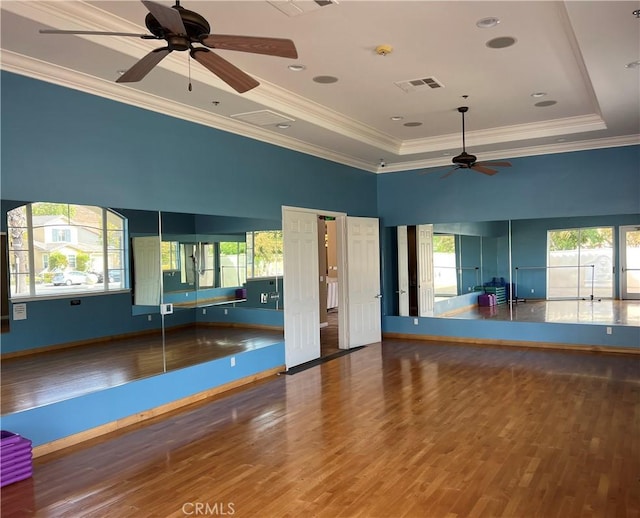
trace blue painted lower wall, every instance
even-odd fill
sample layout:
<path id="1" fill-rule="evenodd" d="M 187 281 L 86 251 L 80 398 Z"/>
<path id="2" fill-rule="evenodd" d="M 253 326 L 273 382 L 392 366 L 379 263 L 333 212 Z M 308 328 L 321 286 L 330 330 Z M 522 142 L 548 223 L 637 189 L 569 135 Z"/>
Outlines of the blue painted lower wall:
<path id="1" fill-rule="evenodd" d="M 9 430 L 33 441 L 33 446 L 38 446 L 76 434 L 219 386 L 284 365 L 285 361 L 284 341 L 273 345 L 236 355 L 236 366 L 231 368 L 229 358 L 222 358 L 205 363 L 155 376 L 68 400 L 8 415 L 1 417 L 1 429 Z"/>
<path id="2" fill-rule="evenodd" d="M 489 341 L 536 342 L 582 346 L 617 347 L 640 350 L 640 328 L 631 326 L 586 324 L 562 323 L 543 323 L 443 318 L 420 317 L 416 326 L 414 322 L 414 317 L 383 316 L 383 333 L 396 333 L 406 335 L 446 337 L 476 341 L 485 339 Z M 612 334 L 607 334 L 607 327 L 611 327 Z"/>
<path id="3" fill-rule="evenodd" d="M 480 292 L 474 292 L 436 301 L 434 305 L 434 315 L 437 316 L 456 310 L 470 306 L 474 306 L 477 305 Z"/>

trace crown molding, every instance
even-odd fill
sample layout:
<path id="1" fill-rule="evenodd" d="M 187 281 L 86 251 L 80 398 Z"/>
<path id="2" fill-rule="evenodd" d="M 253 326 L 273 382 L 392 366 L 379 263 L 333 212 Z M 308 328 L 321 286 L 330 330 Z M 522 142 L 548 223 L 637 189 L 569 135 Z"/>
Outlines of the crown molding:
<path id="1" fill-rule="evenodd" d="M 477 146 L 518 141 L 522 140 L 551 137 L 606 129 L 606 125 L 603 119 L 597 113 L 581 116 L 551 120 L 528 124 L 506 126 L 487 130 L 465 131 L 466 142 L 468 146 Z M 407 155 L 430 152 L 459 147 L 461 134 L 451 134 L 433 138 L 406 141 L 400 145 L 399 155 Z"/>
<path id="2" fill-rule="evenodd" d="M 519 148 L 482 153 L 481 161 L 490 160 L 509 159 L 543 155 L 564 153 L 627 146 L 640 145 L 640 134 L 598 139 L 593 139 L 575 142 L 556 143 L 552 144 Z M 439 157 L 435 159 L 407 162 L 400 164 L 388 164 L 383 168 L 379 168 L 375 171 L 380 174 L 425 169 L 436 167 L 452 165 L 451 157 Z"/>
<path id="3" fill-rule="evenodd" d="M 413 161 L 405 161 L 400 164 L 387 163 L 386 168 L 380 168 L 360 159 L 275 133 L 200 109 L 146 93 L 105 80 L 9 51 L 3 50 L 0 66 L 3 70 L 137 107 L 164 114 L 223 131 L 239 135 L 369 172 L 381 174 L 450 165 L 451 157 L 440 157 L 433 159 Z M 633 145 L 640 145 L 640 134 L 612 138 L 578 141 L 482 153 L 482 160 L 502 159 Z M 556 130 L 588 124 L 589 117 L 547 122 L 553 135 Z M 458 146 L 459 135 L 448 135 L 430 140 L 435 142 L 431 151 Z M 524 138 L 547 137 L 551 133 L 537 134 L 543 128 L 541 123 L 522 127 L 533 126 Z M 496 143 L 488 137 L 488 143 Z M 449 137 L 453 143 L 447 145 Z M 598 125 L 597 116 L 593 121 Z M 499 133 L 502 129 L 493 131 Z"/>
<path id="4" fill-rule="evenodd" d="M 242 94 L 244 98 L 287 114 L 330 131 L 380 149 L 388 153 L 398 154 L 401 141 L 378 131 L 371 127 L 274 85 L 257 76 L 261 87 Z M 148 33 L 147 28 L 116 16 L 93 5 L 82 2 L 9 2 L 2 8 L 47 26 L 72 29 L 140 33 Z M 148 53 L 150 49 L 148 41 L 130 37 L 110 37 L 83 35 L 76 35 L 115 51 L 138 58 Z M 191 72 L 192 78 L 235 95 L 239 95 L 223 81 L 202 68 L 196 66 Z M 180 75 L 184 75 L 184 62 L 174 53 L 161 61 L 159 67 Z"/>

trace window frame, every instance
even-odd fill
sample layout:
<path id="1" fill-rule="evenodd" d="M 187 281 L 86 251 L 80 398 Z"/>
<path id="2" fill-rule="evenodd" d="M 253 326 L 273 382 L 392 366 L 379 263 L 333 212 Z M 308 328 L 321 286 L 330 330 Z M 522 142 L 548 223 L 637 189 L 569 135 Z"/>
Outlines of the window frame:
<path id="1" fill-rule="evenodd" d="M 103 271 L 103 282 L 93 284 L 94 288 L 77 289 L 67 292 L 60 290 L 53 289 L 49 292 L 39 292 L 38 287 L 42 272 L 36 271 L 36 250 L 34 245 L 35 235 L 33 220 L 33 205 L 44 202 L 32 202 L 14 207 L 5 213 L 7 220 L 7 234 L 9 238 L 13 228 L 23 228 L 23 237 L 26 241 L 25 248 L 19 251 L 27 253 L 28 272 L 14 271 L 10 264 L 9 269 L 8 285 L 10 300 L 15 303 L 39 300 L 69 298 L 111 294 L 130 290 L 126 273 L 129 267 L 128 238 L 128 222 L 126 217 L 111 209 L 98 206 L 69 203 L 54 203 L 58 205 L 65 205 L 69 207 L 87 207 L 100 210 L 100 226 L 98 227 L 69 222 L 64 230 L 65 237 L 74 235 L 73 228 L 98 228 L 101 238 L 99 245 L 101 249 L 100 253 Z M 25 213 L 25 219 L 24 226 L 18 227 L 11 226 L 8 220 L 9 211 L 24 209 Z M 116 288 L 109 285 L 108 272 L 115 269 L 122 270 L 125 274 Z M 28 293 L 14 293 L 16 276 L 23 276 L 27 283 L 26 288 Z M 109 243 L 114 231 L 120 233 L 119 248 L 110 247 Z M 46 262 L 48 270 L 50 265 L 51 253 L 46 251 L 39 260 L 44 264 Z M 120 256 L 118 265 L 110 265 L 110 259 L 115 253 Z M 109 225 L 114 215 L 120 223 L 119 228 L 115 229 Z M 10 238 L 7 252 L 10 260 L 16 249 L 12 247 Z M 77 262 L 72 265 L 70 261 L 66 269 L 73 272 L 77 267 Z M 51 227 L 57 236 L 60 236 L 61 225 Z M 52 234 L 52 242 L 63 244 L 70 241 L 55 241 Z M 78 252 L 72 252 L 73 258 L 76 262 L 78 258 Z M 86 270 L 87 275 L 92 275 L 91 270 Z M 55 272 L 44 272 L 49 275 Z"/>

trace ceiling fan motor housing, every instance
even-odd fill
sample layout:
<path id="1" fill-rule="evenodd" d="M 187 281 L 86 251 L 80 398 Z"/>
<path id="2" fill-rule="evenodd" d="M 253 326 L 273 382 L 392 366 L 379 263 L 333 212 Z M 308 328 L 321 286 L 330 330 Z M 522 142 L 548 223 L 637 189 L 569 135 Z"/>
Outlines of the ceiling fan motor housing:
<path id="1" fill-rule="evenodd" d="M 166 39 L 171 50 L 181 51 L 188 50 L 193 42 L 200 42 L 202 38 L 210 34 L 210 26 L 206 19 L 199 14 L 176 5 L 172 8 L 178 10 L 187 33 L 186 35 L 176 35 L 168 33 L 151 13 L 148 13 L 145 18 L 145 24 L 150 32 L 157 37 Z"/>
<path id="2" fill-rule="evenodd" d="M 475 155 L 469 154 L 464 151 L 461 154 L 453 158 L 452 161 L 453 163 L 466 168 L 470 168 L 474 165 L 477 160 L 477 158 Z"/>

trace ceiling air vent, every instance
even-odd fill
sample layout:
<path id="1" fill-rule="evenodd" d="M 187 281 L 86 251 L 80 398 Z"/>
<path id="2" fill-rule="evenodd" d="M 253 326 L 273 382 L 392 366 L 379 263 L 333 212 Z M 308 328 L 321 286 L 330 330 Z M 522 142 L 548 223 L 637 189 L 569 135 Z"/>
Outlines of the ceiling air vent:
<path id="1" fill-rule="evenodd" d="M 318 10 L 323 7 L 338 3 L 337 0 L 268 0 L 269 3 L 288 16 L 292 17 Z"/>
<path id="2" fill-rule="evenodd" d="M 258 111 L 248 112 L 230 115 L 231 118 L 259 126 L 265 126 L 295 122 L 295 120 L 284 115 L 268 110 L 260 110 Z"/>
<path id="3" fill-rule="evenodd" d="M 403 81 L 393 83 L 402 89 L 406 93 L 410 93 L 415 91 L 419 89 L 426 89 L 428 88 L 433 89 L 442 88 L 445 86 L 434 77 L 428 77 L 426 78 L 422 78 Z"/>

